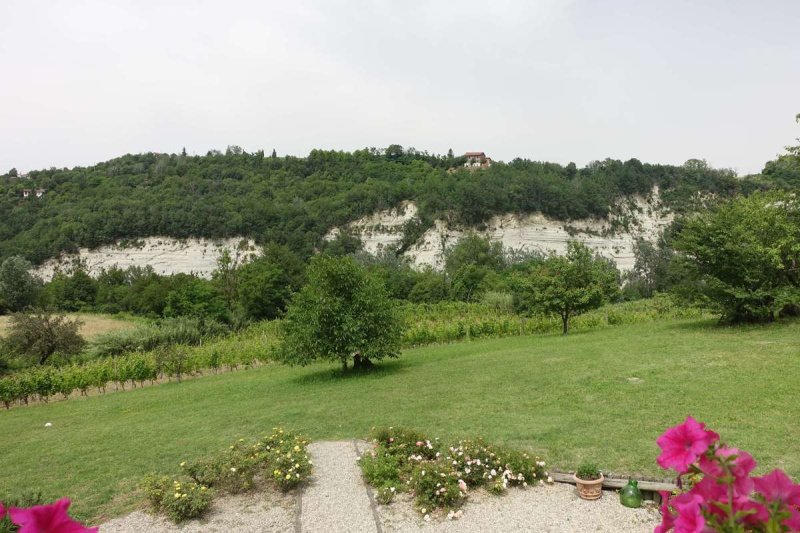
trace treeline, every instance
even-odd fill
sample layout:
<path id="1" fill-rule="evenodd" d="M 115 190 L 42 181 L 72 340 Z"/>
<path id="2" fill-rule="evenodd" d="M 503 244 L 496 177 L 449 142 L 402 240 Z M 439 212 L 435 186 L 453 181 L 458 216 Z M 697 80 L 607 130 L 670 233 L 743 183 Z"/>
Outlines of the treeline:
<path id="1" fill-rule="evenodd" d="M 703 161 L 692 160 L 681 166 L 647 164 L 634 159 L 625 162 L 607 159 L 583 167 L 518 159 L 475 172 L 463 168 L 463 158 L 434 155 L 394 145 L 384 150 L 366 149 L 350 153 L 314 150 L 306 157 L 278 157 L 231 147 L 224 153 L 213 151 L 204 156 L 147 153 L 120 157 L 94 166 L 34 171 L 22 178 L 11 172 L 0 178 L 0 260 L 17 254 L 36 264 L 61 252 L 75 252 L 79 246 L 94 247 L 120 240 L 161 234 L 177 238 L 248 236 L 262 243 L 281 243 L 304 258 L 321 245 L 321 238 L 329 229 L 381 209 L 396 207 L 403 200 L 416 200 L 420 217 L 407 227 L 413 241 L 436 218 L 467 224 L 477 224 L 497 213 L 539 211 L 558 220 L 608 215 L 622 195 L 648 194 L 654 185 L 660 187 L 667 205 L 678 210 L 690 207 L 698 193 L 724 195 L 770 187 L 768 180 L 738 180 L 732 171 L 709 168 Z M 23 189 L 42 190 L 43 196 L 23 198 Z M 782 183 L 790 180 L 781 169 L 776 169 Z"/>

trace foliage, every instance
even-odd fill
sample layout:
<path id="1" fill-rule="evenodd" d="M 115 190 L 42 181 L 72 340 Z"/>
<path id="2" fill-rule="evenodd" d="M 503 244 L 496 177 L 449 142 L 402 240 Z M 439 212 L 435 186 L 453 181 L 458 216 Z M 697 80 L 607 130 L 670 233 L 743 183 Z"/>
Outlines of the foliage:
<path id="1" fill-rule="evenodd" d="M 689 416 L 682 424 L 669 428 L 656 440 L 662 451 L 657 460 L 661 468 L 677 470 L 679 480 L 684 475 L 695 476 L 693 487 L 674 496 L 662 491 L 662 524 L 656 528 L 656 533 L 664 533 L 674 528 L 676 533 L 694 531 L 715 531 L 728 533 L 800 531 L 800 485 L 796 484 L 781 470 L 777 469 L 761 477 L 750 476 L 758 464 L 748 452 L 721 443 L 718 435 Z"/>
<path id="2" fill-rule="evenodd" d="M 438 439 L 430 439 L 420 432 L 401 428 L 387 427 L 372 431 L 374 448 L 359 458 L 359 464 L 366 481 L 377 488 L 382 503 L 389 503 L 397 492 L 411 490 L 415 497 L 415 502 L 423 515 L 440 508 L 451 509 L 461 505 L 470 490 L 480 487 L 486 487 L 492 492 L 498 494 L 503 492 L 510 486 L 524 486 L 538 482 L 551 481 L 544 469 L 545 463 L 538 458 L 521 451 L 494 446 L 481 440 L 460 440 L 449 446 L 442 445 Z"/>
<path id="3" fill-rule="evenodd" d="M 505 265 L 505 257 L 502 243 L 483 237 L 473 233 L 469 233 L 460 239 L 453 245 L 447 248 L 445 252 L 445 269 L 448 274 L 453 275 L 463 267 L 469 265 L 477 267 L 484 267 L 490 270 L 501 270 Z"/>
<path id="4" fill-rule="evenodd" d="M 655 243 L 639 238 L 634 245 L 635 262 L 633 268 L 627 275 L 624 290 L 628 292 L 636 291 L 640 297 L 650 298 L 657 292 L 663 292 L 669 289 L 673 283 L 671 276 L 670 268 L 674 253 L 668 240 L 669 237 L 662 234 Z"/>
<path id="5" fill-rule="evenodd" d="M 569 319 L 591 309 L 597 308 L 607 302 L 618 291 L 618 273 L 615 267 L 606 259 L 592 257 L 592 251 L 581 243 L 570 240 L 566 256 L 549 256 L 536 271 L 527 288 L 535 306 L 544 311 L 559 314 L 562 320 L 563 334 L 567 334 L 569 329 Z"/>
<path id="6" fill-rule="evenodd" d="M 238 275 L 240 280 L 238 297 L 248 317 L 255 320 L 276 318 L 284 313 L 293 293 L 300 289 L 305 281 L 305 268 L 300 259 L 286 247 L 275 244 L 265 246 L 263 256 L 242 266 Z"/>
<path id="7" fill-rule="evenodd" d="M 684 254 L 686 267 L 689 274 L 691 294 L 722 315 L 723 320 L 732 322 L 771 321 L 783 309 L 800 303 L 800 203 L 795 195 L 774 192 L 737 198 L 718 206 L 715 210 L 690 217 L 684 221 L 675 241 L 675 247 Z"/>
<path id="8" fill-rule="evenodd" d="M 737 180 L 733 171 L 712 169 L 706 165 L 670 166 L 608 159 L 591 163 L 582 169 L 551 163 L 517 159 L 507 164 L 499 162 L 478 173 L 459 168 L 458 159 L 405 148 L 401 151 L 365 149 L 349 153 L 314 149 L 305 157 L 265 157 L 264 152 L 213 151 L 204 156 L 148 153 L 122 156 L 93 166 L 32 171 L 25 182 L 0 177 L 0 212 L 5 216 L 0 231 L 0 260 L 18 254 L 37 264 L 62 252 L 151 235 L 168 235 L 176 238 L 245 236 L 282 243 L 305 258 L 317 247 L 328 230 L 380 209 L 394 208 L 405 200 L 416 200 L 420 221 L 439 219 L 454 223 L 479 223 L 500 212 L 541 213 L 560 220 L 608 215 L 622 194 L 647 194 L 658 184 L 667 207 L 682 208 L 699 191 L 722 195 L 772 185 L 748 180 Z M 22 188 L 46 188 L 46 195 L 34 202 L 21 199 Z"/>
<path id="9" fill-rule="evenodd" d="M 206 486 L 195 483 L 176 480 L 172 480 L 167 476 L 159 476 L 151 475 L 144 478 L 142 488 L 153 510 L 157 512 L 162 512 L 176 523 L 201 516 L 208 509 L 213 499 L 213 491 Z"/>
<path id="10" fill-rule="evenodd" d="M 18 496 L 5 499 L 0 505 L 5 506 L 6 509 L 14 507 L 19 508 L 23 508 L 41 505 L 45 503 L 43 496 L 41 491 L 26 491 Z M 20 528 L 12 522 L 10 516 L 0 511 L 0 533 L 16 533 Z"/>
<path id="11" fill-rule="evenodd" d="M 205 340 L 230 333 L 229 329 L 216 321 L 187 317 L 161 319 L 156 322 L 137 326 L 133 329 L 113 331 L 98 336 L 89 344 L 88 349 L 89 354 L 94 357 L 114 356 L 137 351 L 149 351 L 161 346 L 165 346 L 177 344 L 192 345 L 199 345 Z"/>
<path id="12" fill-rule="evenodd" d="M 31 264 L 20 256 L 11 256 L 0 263 L 0 313 L 5 311 L 18 312 L 22 311 L 35 303 L 40 282 L 30 273 Z"/>
<path id="13" fill-rule="evenodd" d="M 0 400 L 7 409 L 16 402 L 28 404 L 30 400 L 38 399 L 45 402 L 55 395 L 61 395 L 66 398 L 76 391 L 85 396 L 91 388 L 103 393 L 112 384 L 123 391 L 128 383 L 133 387 L 158 380 L 170 380 L 198 374 L 205 370 L 217 371 L 222 368 L 233 370 L 240 367 L 250 368 L 257 362 L 266 362 L 273 359 L 278 338 L 275 323 L 262 323 L 230 337 L 219 338 L 207 344 L 190 348 L 179 345 L 160 346 L 152 352 L 139 352 L 54 367 L 49 366 L 21 370 L 0 378 Z"/>
<path id="14" fill-rule="evenodd" d="M 78 330 L 81 324 L 79 320 L 70 320 L 64 315 L 54 315 L 43 311 L 33 314 L 17 313 L 12 315 L 9 327 L 3 345 L 10 353 L 34 359 L 40 364 L 46 363 L 49 358 L 57 353 L 66 357 L 79 353 L 85 345 L 85 340 L 79 335 Z"/>
<path id="15" fill-rule="evenodd" d="M 232 494 L 253 490 L 261 477 L 283 491 L 288 491 L 307 481 L 311 474 L 313 465 L 306 448 L 309 442 L 304 436 L 278 428 L 273 428 L 273 433 L 255 442 L 248 442 L 244 439 L 239 439 L 226 450 L 202 460 L 181 462 L 180 467 L 191 482 L 184 479 L 172 479 L 168 476 L 147 475 L 144 479 L 141 486 L 154 510 L 164 512 L 176 522 L 199 516 L 208 508 L 216 490 Z"/>
<path id="16" fill-rule="evenodd" d="M 398 356 L 403 328 L 395 306 L 378 280 L 369 275 L 350 257 L 338 258 L 324 255 L 313 258 L 308 269 L 309 283 L 293 298 L 283 324 L 284 342 L 281 359 L 288 363 L 305 365 L 317 359 L 340 361 L 344 370 L 347 370 L 347 360 L 355 354 L 368 361 Z"/>
<path id="17" fill-rule="evenodd" d="M 663 319 L 624 326 L 602 327 L 580 335 L 517 337 L 412 349 L 374 373 L 338 379 L 324 363 L 304 368 L 269 364 L 171 386 L 147 387 L 133 394 L 111 394 L 0 412 L 0 446 L 4 458 L 0 500 L 18 487 L 39 487 L 48 496 L 69 492 L 75 500 L 76 517 L 93 523 L 133 511 L 139 503 L 130 490 L 147 470 L 177 475 L 179 461 L 205 457 L 247 435 L 263 436 L 264 429 L 280 424 L 306 428 L 313 440 L 334 440 L 361 434 L 378 421 L 418 429 L 449 442 L 471 434 L 483 436 L 488 441 L 532 451 L 563 470 L 602 450 L 603 467 L 622 475 L 664 477 L 653 460 L 654 438 L 674 422 L 675 409 L 655 409 L 643 418 L 638 405 L 670 405 L 691 412 L 703 412 L 727 427 L 731 439 L 759 450 L 763 472 L 780 467 L 794 477 L 800 475 L 800 448 L 785 443 L 800 442 L 800 424 L 786 424 L 786 414 L 797 409 L 796 376 L 800 374 L 797 341 L 800 336 L 800 321 L 788 320 L 766 326 L 715 327 L 713 320 L 706 318 Z M 267 349 L 261 340 L 265 324 L 246 329 L 247 339 L 227 338 L 214 342 L 224 355 L 257 354 Z M 625 309 L 639 309 L 647 300 L 623 304 Z M 215 347 L 204 345 L 191 350 L 209 354 Z M 41 469 L 42 457 L 59 457 Z M 576 325 L 600 310 L 578 317 Z M 754 376 L 765 386 L 753 386 Z M 78 485 L 68 485 L 80 473 Z M 731 423 L 747 416 L 748 423 Z"/>
<path id="18" fill-rule="evenodd" d="M 589 462 L 585 462 L 580 465 L 575 474 L 579 479 L 588 481 L 600 479 L 601 473 L 598 467 L 595 463 Z"/>

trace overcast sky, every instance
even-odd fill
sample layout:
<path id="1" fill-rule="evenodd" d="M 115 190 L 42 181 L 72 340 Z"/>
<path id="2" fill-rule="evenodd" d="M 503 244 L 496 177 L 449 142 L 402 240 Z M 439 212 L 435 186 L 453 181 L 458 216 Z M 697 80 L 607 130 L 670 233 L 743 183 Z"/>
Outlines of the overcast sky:
<path id="1" fill-rule="evenodd" d="M 706 158 L 713 166 L 734 168 L 741 174 L 758 171 L 800 135 L 794 116 L 800 111 L 800 1 L 697 1 L 587 0 L 565 1 L 337 1 L 315 0 L 254 1 L 145 0 L 0 0 L 0 172 L 93 164 L 125 153 L 186 151 L 198 154 L 236 144 L 248 151 L 277 149 L 278 154 L 306 155 L 311 148 L 348 150 L 396 143 L 436 153 L 482 150 L 493 158 L 508 161 L 517 157 L 582 165 L 605 157 L 680 164 L 690 158 Z"/>

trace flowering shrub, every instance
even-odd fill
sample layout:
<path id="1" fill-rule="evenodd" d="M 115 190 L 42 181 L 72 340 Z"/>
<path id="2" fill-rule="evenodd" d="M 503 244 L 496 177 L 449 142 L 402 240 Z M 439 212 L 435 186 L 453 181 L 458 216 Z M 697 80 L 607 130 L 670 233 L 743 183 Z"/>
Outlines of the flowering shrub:
<path id="1" fill-rule="evenodd" d="M 70 499 L 64 498 L 51 504 L 45 505 L 34 505 L 26 508 L 16 507 L 7 508 L 0 502 L 0 531 L 17 531 L 24 533 L 96 533 L 99 528 L 88 528 L 71 518 L 68 513 L 68 509 L 71 504 Z"/>
<path id="2" fill-rule="evenodd" d="M 209 507 L 213 498 L 213 491 L 206 486 L 193 482 L 182 482 L 178 480 L 172 480 L 166 476 L 147 476 L 143 482 L 142 487 L 153 509 L 164 513 L 175 522 L 180 522 L 184 520 L 201 516 Z"/>
<path id="3" fill-rule="evenodd" d="M 692 487 L 678 494 L 662 493 L 662 523 L 655 529 L 655 533 L 663 533 L 674 529 L 675 533 L 704 532 L 715 531 L 728 533 L 758 531 L 772 533 L 800 530 L 800 485 L 795 485 L 783 471 L 777 469 L 762 477 L 750 477 L 757 463 L 749 453 L 720 443 L 718 435 L 690 416 L 682 424 L 668 429 L 657 441 L 662 451 L 657 460 L 661 468 L 677 470 L 680 487 L 683 475 L 692 478 Z"/>
<path id="4" fill-rule="evenodd" d="M 303 437 L 279 428 L 274 428 L 273 434 L 265 437 L 256 446 L 256 456 L 260 461 L 262 466 L 271 471 L 271 479 L 279 489 L 285 492 L 294 488 L 307 480 L 311 473 L 313 465 L 306 448 L 310 441 Z"/>
<path id="5" fill-rule="evenodd" d="M 258 458 L 249 446 L 244 444 L 244 438 L 230 446 L 229 450 L 213 458 L 189 463 L 182 461 L 181 466 L 195 482 L 202 485 L 213 486 L 229 493 L 234 494 L 251 490 L 254 486 L 254 478 L 256 474 L 258 465 Z"/>
<path id="6" fill-rule="evenodd" d="M 421 512 L 425 515 L 439 508 L 451 509 L 460 506 L 470 489 L 485 486 L 496 495 L 502 493 L 510 486 L 526 486 L 537 481 L 542 482 L 548 478 L 544 469 L 545 463 L 537 457 L 515 450 L 493 446 L 481 440 L 461 440 L 450 446 L 443 446 L 438 439 L 431 440 L 418 432 L 390 427 L 373 432 L 375 448 L 361 457 L 359 463 L 366 481 L 373 486 L 378 487 L 377 498 L 381 503 L 389 503 L 397 492 L 411 491 Z"/>
<path id="7" fill-rule="evenodd" d="M 206 459 L 192 462 L 184 461 L 180 464 L 188 479 L 172 479 L 167 476 L 146 476 L 141 486 L 154 510 L 164 512 L 174 520 L 179 521 L 200 515 L 210 504 L 212 497 L 212 488 L 229 493 L 238 493 L 252 490 L 260 479 L 272 483 L 280 490 L 287 491 L 306 481 L 310 476 L 313 465 L 306 448 L 310 442 L 303 437 L 276 427 L 273 433 L 254 443 L 248 443 L 242 438 L 229 446 L 228 450 Z"/>

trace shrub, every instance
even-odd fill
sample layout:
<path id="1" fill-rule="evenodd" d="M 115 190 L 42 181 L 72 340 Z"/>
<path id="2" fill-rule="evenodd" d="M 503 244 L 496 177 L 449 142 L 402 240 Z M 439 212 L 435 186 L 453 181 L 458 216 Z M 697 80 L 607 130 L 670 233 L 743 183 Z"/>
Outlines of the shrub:
<path id="1" fill-rule="evenodd" d="M 589 462 L 583 462 L 577 470 L 575 475 L 580 479 L 588 481 L 600 479 L 601 473 L 599 469 L 596 464 Z"/>
<path id="2" fill-rule="evenodd" d="M 536 457 L 520 451 L 491 445 L 481 440 L 461 440 L 450 446 L 442 446 L 438 439 L 431 440 L 421 433 L 412 430 L 390 427 L 372 431 L 375 448 L 359 457 L 359 464 L 366 481 L 377 489 L 376 498 L 384 504 L 390 503 L 397 491 L 410 490 L 414 493 L 416 505 L 425 514 L 439 508 L 451 509 L 461 505 L 469 489 L 484 486 L 497 495 L 502 493 L 510 486 L 526 486 L 535 482 L 551 481 L 544 469 L 545 463 Z"/>
<path id="3" fill-rule="evenodd" d="M 409 479 L 411 487 L 415 495 L 415 502 L 423 514 L 430 512 L 437 508 L 449 509 L 459 506 L 466 494 L 460 489 L 458 476 L 446 463 L 437 461 L 419 463 L 414 466 Z"/>
<path id="4" fill-rule="evenodd" d="M 206 486 L 193 482 L 183 482 L 179 480 L 172 480 L 167 476 L 160 476 L 150 475 L 145 478 L 142 484 L 142 489 L 151 505 L 153 510 L 164 513 L 172 520 L 177 523 L 192 518 L 200 517 L 209 507 L 213 498 L 213 491 Z"/>

